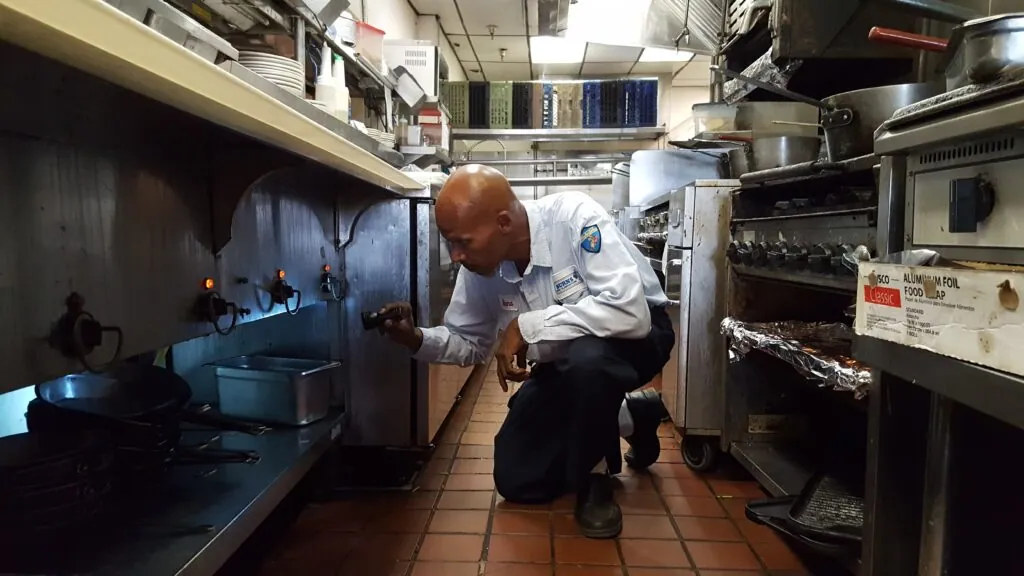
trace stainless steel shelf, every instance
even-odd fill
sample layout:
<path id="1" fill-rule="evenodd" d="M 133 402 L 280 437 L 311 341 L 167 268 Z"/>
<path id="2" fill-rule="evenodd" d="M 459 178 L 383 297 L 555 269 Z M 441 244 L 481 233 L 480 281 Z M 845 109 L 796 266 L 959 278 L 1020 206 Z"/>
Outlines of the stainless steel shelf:
<path id="1" fill-rule="evenodd" d="M 523 159 L 503 160 L 466 160 L 457 162 L 456 165 L 479 164 L 484 164 L 492 166 L 532 165 L 569 164 L 589 164 L 628 162 L 630 156 L 612 156 L 610 157 L 576 158 Z"/>
<path id="2" fill-rule="evenodd" d="M 652 140 L 663 136 L 666 132 L 664 127 L 627 128 L 586 128 L 554 129 L 481 129 L 459 128 L 452 129 L 452 138 L 458 140 L 519 140 L 542 141 L 569 140 L 581 141 L 596 140 Z"/>
<path id="3" fill-rule="evenodd" d="M 433 165 L 450 166 L 452 161 L 447 151 L 433 146 L 401 146 L 398 151 L 404 156 L 405 164 L 408 165 L 413 164 L 421 168 L 426 168 Z"/>
<path id="4" fill-rule="evenodd" d="M 799 494 L 813 474 L 810 467 L 805 464 L 797 452 L 787 447 L 770 443 L 760 443 L 750 442 L 746 443 L 734 442 L 730 448 L 730 453 L 772 496 L 779 497 Z"/>
<path id="5" fill-rule="evenodd" d="M 870 337 L 857 336 L 854 341 L 854 357 L 880 371 L 892 374 L 899 378 L 951 399 L 1018 428 L 1024 429 L 1024 377 L 1011 374 L 969 363 L 921 349 L 902 345 Z"/>
<path id="6" fill-rule="evenodd" d="M 560 177 L 537 177 L 509 178 L 508 181 L 511 186 L 571 186 L 604 185 L 611 184 L 611 175 L 603 176 Z"/>
<path id="7" fill-rule="evenodd" d="M 237 78 L 272 97 L 279 102 L 312 120 L 324 128 L 383 160 L 394 167 L 400 167 L 406 165 L 404 156 L 396 150 L 385 146 L 350 125 L 327 113 L 294 94 L 283 89 L 249 70 L 236 62 L 226 61 L 218 65 Z"/>
<path id="8" fill-rule="evenodd" d="M 236 432 L 189 431 L 184 438 L 187 442 L 197 442 L 216 434 L 222 438 L 216 447 L 234 450 L 255 450 L 262 458 L 257 464 L 219 464 L 214 474 L 204 475 L 193 466 L 177 466 L 167 471 L 164 477 L 136 495 L 124 496 L 115 502 L 108 521 L 103 522 L 105 533 L 98 548 L 82 551 L 92 558 L 79 558 L 77 553 L 61 561 L 70 564 L 74 572 L 106 576 L 157 574 L 181 576 L 211 576 L 215 573 L 306 474 L 339 434 L 343 414 L 334 411 L 327 418 L 305 427 L 275 429 L 261 436 L 251 436 Z M 199 528 L 212 525 L 210 530 Z"/>

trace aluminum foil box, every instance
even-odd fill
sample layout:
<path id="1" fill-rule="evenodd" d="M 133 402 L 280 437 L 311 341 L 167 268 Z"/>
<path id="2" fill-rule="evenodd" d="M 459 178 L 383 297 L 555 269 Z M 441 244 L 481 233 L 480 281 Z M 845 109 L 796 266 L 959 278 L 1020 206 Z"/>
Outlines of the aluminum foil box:
<path id="1" fill-rule="evenodd" d="M 1024 288 L 1024 268 L 975 264 L 961 268 L 913 266 L 864 262 L 859 265 L 855 330 L 856 334 L 923 349 L 947 356 L 1019 375 L 1024 375 L 1024 308 L 1020 299 Z"/>

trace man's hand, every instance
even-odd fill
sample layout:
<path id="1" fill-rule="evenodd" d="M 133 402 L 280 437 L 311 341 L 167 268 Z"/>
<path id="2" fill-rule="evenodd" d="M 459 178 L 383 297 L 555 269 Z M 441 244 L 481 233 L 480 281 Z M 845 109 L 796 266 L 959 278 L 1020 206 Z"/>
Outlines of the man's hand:
<path id="1" fill-rule="evenodd" d="M 422 344 L 423 337 L 421 331 L 414 325 L 411 305 L 406 302 L 386 304 L 378 313 L 383 314 L 394 312 L 401 312 L 399 319 L 387 320 L 380 326 L 379 332 L 386 335 L 393 341 L 406 347 L 413 352 L 418 351 Z"/>
<path id="2" fill-rule="evenodd" d="M 522 382 L 528 378 L 529 372 L 526 367 L 526 355 L 528 346 L 521 334 L 518 323 L 518 319 L 514 319 L 505 330 L 496 350 L 495 357 L 497 364 L 497 372 L 502 389 L 507 392 L 508 388 L 507 381 Z"/>

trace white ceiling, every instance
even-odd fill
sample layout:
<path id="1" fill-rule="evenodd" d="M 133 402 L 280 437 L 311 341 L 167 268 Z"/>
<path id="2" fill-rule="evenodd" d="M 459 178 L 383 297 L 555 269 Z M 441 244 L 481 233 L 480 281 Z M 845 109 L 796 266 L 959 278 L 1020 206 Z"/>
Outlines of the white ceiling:
<path id="1" fill-rule="evenodd" d="M 672 74 L 674 86 L 707 86 L 709 81 L 708 57 L 696 56 L 689 62 L 638 62 L 643 51 L 639 48 L 589 43 L 582 64 L 533 64 L 530 59 L 529 36 L 536 35 L 538 27 L 537 0 L 408 0 L 419 15 L 437 15 L 442 29 L 448 38 L 469 80 L 493 81 L 532 80 L 547 78 L 572 79 L 614 76 Z"/>

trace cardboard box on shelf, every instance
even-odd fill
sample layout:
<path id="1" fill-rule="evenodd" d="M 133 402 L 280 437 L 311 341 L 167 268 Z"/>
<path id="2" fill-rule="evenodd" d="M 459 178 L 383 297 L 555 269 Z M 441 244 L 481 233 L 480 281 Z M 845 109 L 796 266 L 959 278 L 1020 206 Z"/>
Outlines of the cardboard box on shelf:
<path id="1" fill-rule="evenodd" d="M 912 266 L 866 262 L 859 265 L 855 333 L 923 349 L 947 356 L 1019 375 L 1024 375 L 1024 309 L 1021 305 L 1021 293 L 1024 288 L 1024 268 L 966 263 L 964 268 Z"/>

